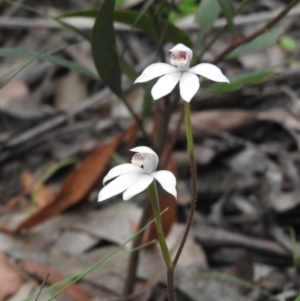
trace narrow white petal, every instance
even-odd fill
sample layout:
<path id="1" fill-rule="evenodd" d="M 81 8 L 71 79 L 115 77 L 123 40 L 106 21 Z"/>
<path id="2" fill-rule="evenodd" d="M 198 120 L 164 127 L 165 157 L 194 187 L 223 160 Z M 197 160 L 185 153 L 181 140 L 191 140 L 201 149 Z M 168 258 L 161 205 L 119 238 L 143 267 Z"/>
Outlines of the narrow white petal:
<path id="1" fill-rule="evenodd" d="M 153 176 L 152 176 L 148 174 L 140 174 L 138 179 L 123 193 L 123 200 L 128 200 L 139 193 L 143 191 L 150 185 L 153 180 Z"/>
<path id="2" fill-rule="evenodd" d="M 138 147 L 137 147 L 130 149 L 130 151 L 135 152 L 141 153 L 148 154 L 156 155 L 156 153 L 150 148 L 146 146 L 140 146 Z"/>
<path id="3" fill-rule="evenodd" d="M 207 63 L 203 63 L 201 64 L 200 64 L 188 69 L 188 71 L 202 76 L 214 81 L 219 82 L 225 82 L 229 83 L 229 81 L 228 79 L 222 72 L 218 67 L 212 64 Z"/>
<path id="4" fill-rule="evenodd" d="M 98 197 L 98 202 L 100 202 L 118 194 L 124 191 L 141 176 L 140 175 L 139 173 L 127 173 L 120 176 L 111 182 L 100 191 Z"/>
<path id="5" fill-rule="evenodd" d="M 171 73 L 177 72 L 178 71 L 176 67 L 170 65 L 165 63 L 154 63 L 147 67 L 142 73 L 135 81 L 134 83 L 137 84 L 135 83 L 145 82 L 161 76 L 164 75 Z"/>
<path id="6" fill-rule="evenodd" d="M 145 161 L 143 165 L 144 169 L 143 167 L 144 172 L 150 173 L 153 171 L 155 171 L 159 162 L 159 159 L 157 155 L 151 148 L 144 146 L 139 146 L 141 147 L 136 147 L 132 149 L 129 150 L 138 153 L 150 155 L 145 158 Z"/>
<path id="7" fill-rule="evenodd" d="M 188 52 L 192 54 L 192 50 L 188 47 L 181 43 L 179 43 L 169 50 L 169 52 L 180 51 L 184 51 Z"/>
<path id="8" fill-rule="evenodd" d="M 174 175 L 170 171 L 162 170 L 163 171 L 158 171 L 150 174 L 161 184 L 161 185 L 164 190 L 171 194 L 176 198 L 177 198 L 176 183 L 176 179 Z"/>
<path id="9" fill-rule="evenodd" d="M 152 96 L 154 100 L 156 100 L 170 93 L 174 88 L 179 81 L 182 73 L 181 72 L 178 72 L 174 73 L 168 74 L 160 78 L 157 82 L 153 87 L 151 91 Z"/>
<path id="10" fill-rule="evenodd" d="M 111 179 L 126 173 L 137 172 L 144 172 L 142 168 L 139 167 L 132 164 L 126 163 L 117 166 L 111 169 L 108 173 L 104 178 L 103 180 L 103 184 Z"/>
<path id="11" fill-rule="evenodd" d="M 187 102 L 190 102 L 191 100 L 197 92 L 200 86 L 200 84 L 198 76 L 192 73 L 186 72 L 184 72 L 181 77 L 179 85 L 180 89 L 180 94 L 183 100 Z"/>

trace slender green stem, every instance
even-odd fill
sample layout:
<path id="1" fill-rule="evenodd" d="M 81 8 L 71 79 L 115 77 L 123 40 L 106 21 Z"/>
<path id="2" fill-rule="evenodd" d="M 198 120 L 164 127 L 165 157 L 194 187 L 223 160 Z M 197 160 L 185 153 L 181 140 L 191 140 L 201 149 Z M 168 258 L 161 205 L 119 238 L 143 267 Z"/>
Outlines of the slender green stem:
<path id="1" fill-rule="evenodd" d="M 184 101 L 185 115 L 186 131 L 188 151 L 190 160 L 191 177 L 192 191 L 192 195 L 191 206 L 189 214 L 185 231 L 181 242 L 176 254 L 175 258 L 173 262 L 174 267 L 175 267 L 181 254 L 182 250 L 184 246 L 189 232 L 191 227 L 194 214 L 196 206 L 197 196 L 197 181 L 196 164 L 194 154 L 194 146 L 192 130 L 190 111 L 190 108 L 189 103 L 185 102 Z"/>
<path id="2" fill-rule="evenodd" d="M 154 215 L 156 226 L 158 238 L 164 260 L 167 267 L 167 280 L 168 300 L 171 301 L 175 301 L 175 297 L 174 276 L 174 268 L 173 264 L 167 244 L 164 235 L 161 220 L 159 205 L 159 201 L 156 183 L 154 179 L 153 182 L 149 185 L 148 189 L 148 193 L 149 197 L 152 207 Z"/>
<path id="3" fill-rule="evenodd" d="M 154 215 L 157 231 L 158 239 L 162 252 L 164 259 L 165 262 L 168 268 L 172 267 L 173 265 L 168 248 L 164 235 L 161 220 L 159 207 L 158 194 L 155 180 L 149 185 L 148 189 L 148 193 L 152 207 Z"/>

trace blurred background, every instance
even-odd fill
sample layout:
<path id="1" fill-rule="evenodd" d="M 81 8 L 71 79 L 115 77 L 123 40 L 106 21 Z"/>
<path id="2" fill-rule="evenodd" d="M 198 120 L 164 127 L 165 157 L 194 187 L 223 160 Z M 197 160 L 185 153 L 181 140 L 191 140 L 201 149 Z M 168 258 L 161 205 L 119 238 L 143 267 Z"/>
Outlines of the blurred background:
<path id="1" fill-rule="evenodd" d="M 183 103 L 179 98 L 178 87 L 167 99 L 153 102 L 149 92 L 155 81 L 141 85 L 133 85 L 134 80 L 149 64 L 160 61 L 169 63 L 168 50 L 178 43 L 182 43 L 194 50 L 193 64 L 208 62 L 216 64 L 230 80 L 231 84 L 217 84 L 201 78 L 201 88 L 191 102 L 192 120 L 198 178 L 198 197 L 193 226 L 177 268 L 175 280 L 177 300 L 221 300 L 225 301 L 252 300 L 300 300 L 300 247 L 299 243 L 300 221 L 300 152 L 300 58 L 299 54 L 300 20 L 300 1 L 266 0 L 257 1 L 219 0 L 144 0 L 109 0 L 103 1 L 85 0 L 52 1 L 2 0 L 0 4 L 0 230 L 0 301 L 39 300 L 154 300 L 166 300 L 165 267 L 158 247 L 153 243 L 139 251 L 138 271 L 129 273 L 128 266 L 133 253 L 130 240 L 139 228 L 147 207 L 147 194 L 143 193 L 125 203 L 120 196 L 99 204 L 96 199 L 104 177 L 110 167 L 130 161 L 129 147 L 147 144 L 160 154 L 161 166 L 177 174 L 178 201 L 169 195 L 161 195 L 161 208 L 170 208 L 163 217 L 164 228 L 170 249 L 174 254 L 182 236 L 190 207 L 190 171 L 184 126 Z M 156 238 L 153 224 L 140 242 L 147 245 Z M 137 118 L 151 138 L 151 144 L 146 141 Z M 62 289 L 76 279 L 77 284 L 54 297 Z M 135 290 L 125 293 L 131 279 Z M 120 252 L 108 257 L 118 248 Z"/>

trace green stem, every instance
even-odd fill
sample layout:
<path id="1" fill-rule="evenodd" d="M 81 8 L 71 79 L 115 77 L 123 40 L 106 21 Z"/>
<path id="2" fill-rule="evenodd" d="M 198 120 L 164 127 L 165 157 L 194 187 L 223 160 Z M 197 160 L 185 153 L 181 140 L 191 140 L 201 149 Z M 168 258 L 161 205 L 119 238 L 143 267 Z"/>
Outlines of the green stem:
<path id="1" fill-rule="evenodd" d="M 147 190 L 152 207 L 154 215 L 156 226 L 158 238 L 164 260 L 167 267 L 167 278 L 168 300 L 171 301 L 175 301 L 174 275 L 174 268 L 173 264 L 167 244 L 164 235 L 161 220 L 159 205 L 159 201 L 156 183 L 154 179 L 153 181 L 149 186 Z"/>
<path id="2" fill-rule="evenodd" d="M 160 212 L 159 207 L 158 194 L 155 180 L 153 180 L 153 182 L 149 185 L 148 189 L 148 193 L 152 207 L 154 215 L 157 231 L 158 239 L 162 252 L 164 259 L 165 262 L 168 268 L 171 268 L 173 265 L 168 248 L 164 235 L 161 220 Z"/>
<path id="3" fill-rule="evenodd" d="M 190 111 L 190 107 L 188 102 L 184 102 L 185 114 L 186 131 L 188 151 L 190 160 L 191 177 L 192 191 L 192 195 L 191 206 L 189 214 L 185 231 L 181 242 L 176 254 L 175 258 L 173 262 L 174 267 L 175 267 L 181 254 L 182 250 L 184 246 L 190 230 L 196 206 L 197 196 L 197 179 L 196 164 L 194 154 L 194 146 L 192 130 Z"/>

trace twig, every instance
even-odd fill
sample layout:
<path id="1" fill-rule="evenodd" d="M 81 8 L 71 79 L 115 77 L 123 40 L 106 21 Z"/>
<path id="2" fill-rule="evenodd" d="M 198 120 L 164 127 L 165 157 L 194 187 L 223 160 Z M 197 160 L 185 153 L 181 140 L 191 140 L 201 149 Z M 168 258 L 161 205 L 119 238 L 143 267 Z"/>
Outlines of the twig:
<path id="1" fill-rule="evenodd" d="M 44 280 L 43 281 L 43 282 L 40 288 L 36 298 L 35 301 L 37 301 L 46 283 L 50 275 L 50 273 L 47 273 L 47 274 Z"/>
<path id="2" fill-rule="evenodd" d="M 250 35 L 230 45 L 220 54 L 213 60 L 213 63 L 217 63 L 221 61 L 231 52 L 238 47 L 254 39 L 272 27 L 284 17 L 292 8 L 292 7 L 296 5 L 300 0 L 292 0 L 290 4 L 285 7 L 275 18 L 271 20 L 264 26 Z"/>
<path id="3" fill-rule="evenodd" d="M 127 272 L 127 277 L 123 291 L 123 296 L 128 296 L 134 293 L 135 277 L 136 273 L 139 259 L 139 251 L 136 251 L 131 253 L 128 265 Z M 149 219 L 151 212 L 151 206 L 150 202 L 147 201 L 143 209 L 143 213 L 139 223 L 138 229 L 140 229 L 144 228 L 146 224 Z M 143 233 L 141 232 L 140 234 L 135 237 L 132 243 L 132 249 L 136 248 L 137 247 L 142 244 Z"/>

